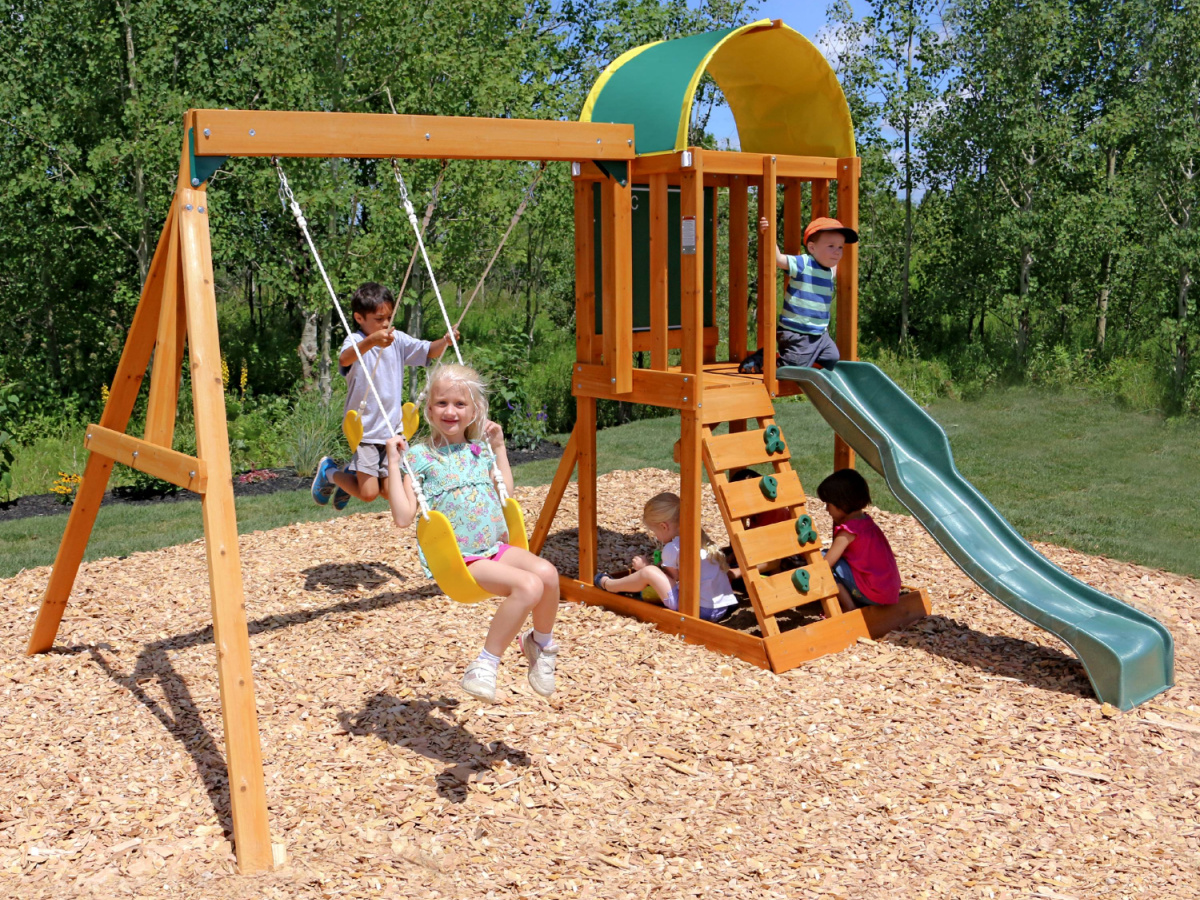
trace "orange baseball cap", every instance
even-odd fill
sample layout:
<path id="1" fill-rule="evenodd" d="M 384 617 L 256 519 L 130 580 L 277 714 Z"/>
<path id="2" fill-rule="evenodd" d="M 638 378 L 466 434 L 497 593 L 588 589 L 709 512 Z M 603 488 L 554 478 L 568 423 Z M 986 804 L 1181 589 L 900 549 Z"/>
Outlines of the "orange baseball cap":
<path id="1" fill-rule="evenodd" d="M 817 233 L 825 231 L 837 231 L 843 235 L 847 244 L 858 243 L 858 234 L 855 230 L 845 226 L 836 219 L 825 217 L 820 217 L 812 220 L 805 229 L 803 239 L 805 246 Z"/>

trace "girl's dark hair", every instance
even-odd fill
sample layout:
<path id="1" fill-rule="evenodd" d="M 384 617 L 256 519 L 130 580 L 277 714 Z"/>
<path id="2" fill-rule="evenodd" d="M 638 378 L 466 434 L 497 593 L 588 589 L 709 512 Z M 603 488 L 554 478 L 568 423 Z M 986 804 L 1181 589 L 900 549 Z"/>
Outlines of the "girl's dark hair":
<path id="1" fill-rule="evenodd" d="M 827 504 L 832 503 L 845 513 L 858 512 L 871 504 L 868 484 L 861 474 L 851 468 L 837 470 L 820 483 L 817 490 L 818 498 Z"/>
<path id="2" fill-rule="evenodd" d="M 365 314 L 374 313 L 381 305 L 395 306 L 395 299 L 390 289 L 376 282 L 366 282 L 353 295 L 351 299 L 352 313 Z"/>

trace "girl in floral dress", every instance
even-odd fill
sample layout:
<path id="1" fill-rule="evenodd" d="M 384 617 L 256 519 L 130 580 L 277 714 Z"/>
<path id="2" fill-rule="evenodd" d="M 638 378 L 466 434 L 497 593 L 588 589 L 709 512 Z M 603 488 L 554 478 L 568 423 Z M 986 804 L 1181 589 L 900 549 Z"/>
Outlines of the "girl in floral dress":
<path id="1" fill-rule="evenodd" d="M 516 638 L 528 615 L 532 614 L 532 628 L 520 637 L 520 645 L 529 662 L 528 682 L 537 693 L 548 698 L 555 690 L 554 676 L 558 646 L 552 634 L 559 602 L 558 572 L 552 564 L 526 550 L 510 545 L 503 511 L 490 475 L 494 460 L 511 495 L 513 480 L 500 425 L 488 419 L 488 403 L 484 382 L 473 369 L 460 365 L 443 365 L 432 373 L 426 390 L 425 417 L 431 431 L 428 442 L 407 448 L 408 462 L 421 484 L 430 509 L 442 512 L 449 520 L 473 580 L 502 600 L 494 616 L 479 656 L 468 665 L 461 685 L 468 694 L 488 702 L 494 701 L 498 666 L 504 650 Z M 394 485 L 403 484 L 403 490 L 388 492 L 395 525 L 403 529 L 411 525 L 419 511 L 412 482 L 401 478 L 401 459 L 407 447 L 402 437 L 387 441 L 389 478 Z M 423 553 L 419 554 L 427 576 L 431 577 Z"/>

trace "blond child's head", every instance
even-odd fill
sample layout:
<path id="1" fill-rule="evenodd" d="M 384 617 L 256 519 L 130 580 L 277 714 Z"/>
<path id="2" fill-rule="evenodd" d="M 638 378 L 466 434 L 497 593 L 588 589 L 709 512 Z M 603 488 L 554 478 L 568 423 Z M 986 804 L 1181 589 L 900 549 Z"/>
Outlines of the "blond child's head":
<path id="1" fill-rule="evenodd" d="M 662 545 L 668 543 L 679 535 L 681 502 L 679 496 L 671 492 L 664 492 L 653 496 L 643 507 L 643 524 Z M 724 570 L 728 569 L 724 554 L 703 529 L 701 529 L 701 549 L 704 556 Z"/>
<path id="2" fill-rule="evenodd" d="M 431 373 L 424 392 L 424 415 L 431 432 L 431 444 L 442 445 L 482 439 L 489 412 L 486 385 L 480 375 L 473 368 L 458 364 L 438 365 Z"/>

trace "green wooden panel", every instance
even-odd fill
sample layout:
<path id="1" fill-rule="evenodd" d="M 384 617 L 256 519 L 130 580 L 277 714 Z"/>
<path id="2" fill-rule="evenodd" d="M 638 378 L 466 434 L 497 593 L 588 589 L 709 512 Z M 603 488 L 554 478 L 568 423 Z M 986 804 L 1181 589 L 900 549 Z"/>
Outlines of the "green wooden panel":
<path id="1" fill-rule="evenodd" d="M 633 326 L 635 331 L 647 331 L 650 327 L 650 262 L 649 258 L 650 218 L 649 186 L 645 184 L 635 184 L 632 188 L 632 208 Z M 670 328 L 681 328 L 681 287 L 680 283 L 681 251 L 680 237 L 681 227 L 680 196 L 679 187 L 668 187 L 668 319 Z M 706 186 L 704 195 L 704 327 L 713 326 L 712 302 L 715 189 Z M 602 201 L 601 185 L 598 181 L 593 187 L 594 208 L 597 212 L 594 219 L 596 313 L 595 318 L 595 334 L 602 334 L 603 258 L 601 217 Z"/>

